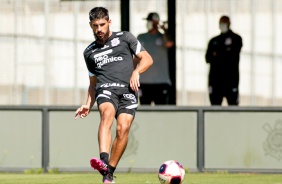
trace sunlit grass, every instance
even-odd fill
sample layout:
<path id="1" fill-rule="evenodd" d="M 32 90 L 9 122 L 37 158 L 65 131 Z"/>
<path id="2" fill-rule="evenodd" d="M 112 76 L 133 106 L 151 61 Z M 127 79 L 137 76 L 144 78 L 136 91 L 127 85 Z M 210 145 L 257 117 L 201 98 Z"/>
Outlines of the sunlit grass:
<path id="1" fill-rule="evenodd" d="M 0 183 L 7 184 L 95 184 L 102 183 L 101 180 L 102 179 L 101 175 L 95 172 L 96 173 L 70 173 L 48 174 L 22 174 L 0 173 Z M 187 173 L 183 182 L 183 184 L 282 184 L 282 174 L 239 174 L 217 173 Z M 115 179 L 116 183 L 127 184 L 159 184 L 158 178 L 156 173 L 115 173 L 116 178 Z"/>

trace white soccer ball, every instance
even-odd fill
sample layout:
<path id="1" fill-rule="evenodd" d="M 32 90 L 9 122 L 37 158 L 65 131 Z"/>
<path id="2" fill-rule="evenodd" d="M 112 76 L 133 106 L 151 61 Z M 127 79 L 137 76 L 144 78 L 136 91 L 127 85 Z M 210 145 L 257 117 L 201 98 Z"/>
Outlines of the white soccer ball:
<path id="1" fill-rule="evenodd" d="M 185 173 L 185 171 L 182 165 L 178 162 L 174 160 L 170 160 L 165 162 L 160 166 L 159 170 L 158 175 L 159 180 L 161 184 L 181 184 L 184 179 Z"/>

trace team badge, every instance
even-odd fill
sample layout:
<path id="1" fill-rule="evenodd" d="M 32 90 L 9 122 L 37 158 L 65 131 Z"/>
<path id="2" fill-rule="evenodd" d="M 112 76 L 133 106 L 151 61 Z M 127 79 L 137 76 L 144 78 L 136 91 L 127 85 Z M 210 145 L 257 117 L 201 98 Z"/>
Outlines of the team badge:
<path id="1" fill-rule="evenodd" d="M 232 43 L 232 39 L 230 38 L 226 38 L 225 43 L 225 45 L 231 45 Z"/>
<path id="2" fill-rule="evenodd" d="M 113 47 L 118 45 L 120 42 L 119 38 L 113 38 L 115 39 L 111 40 L 111 44 Z"/>

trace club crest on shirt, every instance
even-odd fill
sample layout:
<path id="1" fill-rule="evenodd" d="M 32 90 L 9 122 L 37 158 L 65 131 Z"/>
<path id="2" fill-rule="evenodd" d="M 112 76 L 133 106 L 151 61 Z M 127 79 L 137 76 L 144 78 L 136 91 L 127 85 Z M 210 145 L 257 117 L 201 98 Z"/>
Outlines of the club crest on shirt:
<path id="1" fill-rule="evenodd" d="M 231 45 L 232 43 L 232 39 L 230 38 L 226 38 L 225 43 L 225 45 Z"/>
<path id="2" fill-rule="evenodd" d="M 120 42 L 119 38 L 113 38 L 115 39 L 111 40 L 111 44 L 113 47 L 118 45 Z"/>

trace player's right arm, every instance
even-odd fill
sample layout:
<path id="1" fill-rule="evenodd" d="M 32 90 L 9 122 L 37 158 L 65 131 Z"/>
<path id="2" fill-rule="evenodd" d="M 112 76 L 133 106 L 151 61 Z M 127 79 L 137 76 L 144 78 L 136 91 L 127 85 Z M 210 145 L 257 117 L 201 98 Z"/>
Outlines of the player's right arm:
<path id="1" fill-rule="evenodd" d="M 95 76 L 89 76 L 90 83 L 89 85 L 87 98 L 86 103 L 77 109 L 75 113 L 75 119 L 79 118 L 77 117 L 83 118 L 87 116 L 90 112 L 94 104 L 96 99 L 95 100 L 96 91 L 95 87 L 97 82 L 97 77 Z"/>

